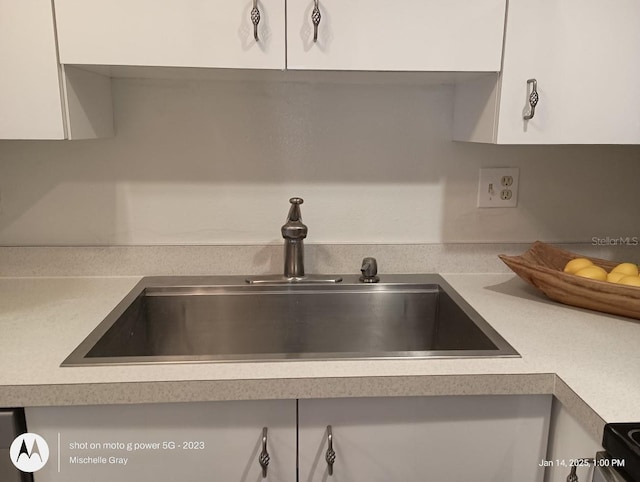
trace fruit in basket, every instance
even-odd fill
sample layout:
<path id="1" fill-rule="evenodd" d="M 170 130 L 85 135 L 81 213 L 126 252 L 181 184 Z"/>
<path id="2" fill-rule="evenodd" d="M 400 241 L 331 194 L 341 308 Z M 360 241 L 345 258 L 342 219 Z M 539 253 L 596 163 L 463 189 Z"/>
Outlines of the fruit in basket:
<path id="1" fill-rule="evenodd" d="M 633 286 L 639 286 L 640 288 L 640 276 L 626 276 L 622 278 L 617 282 L 619 284 Z"/>
<path id="2" fill-rule="evenodd" d="M 640 286 L 640 278 L 637 264 L 627 262 L 618 264 L 609 274 L 606 270 L 596 265 L 588 258 L 578 257 L 567 262 L 564 268 L 564 272 L 590 279 L 605 281 L 634 286 Z"/>
<path id="3" fill-rule="evenodd" d="M 589 259 L 585 258 L 576 258 L 571 260 L 566 264 L 564 268 L 564 272 L 574 274 L 583 269 L 588 267 L 593 266 L 593 262 Z"/>
<path id="4" fill-rule="evenodd" d="M 624 273 L 619 272 L 615 272 L 611 271 L 607 276 L 607 280 L 608 282 L 617 283 L 623 278 L 627 276 L 629 276 Z"/>
<path id="5" fill-rule="evenodd" d="M 622 273 L 629 276 L 638 276 L 639 272 L 638 271 L 638 266 L 633 263 L 621 263 L 611 270 L 612 273 Z"/>
<path id="6" fill-rule="evenodd" d="M 640 320 L 640 286 L 620 285 L 616 283 L 589 281 L 563 272 L 566 262 L 584 255 L 562 249 L 538 241 L 534 243 L 529 250 L 519 256 L 500 255 L 500 259 L 525 281 L 541 291 L 551 299 L 565 304 L 616 315 L 624 316 Z M 594 265 L 603 266 L 608 272 L 619 263 L 607 260 L 592 258 Z M 640 263 L 640 258 L 633 261 Z"/>
<path id="7" fill-rule="evenodd" d="M 607 281 L 607 272 L 602 268 L 598 266 L 593 265 L 582 268 L 574 273 L 577 276 L 583 277 L 585 278 L 603 281 Z"/>

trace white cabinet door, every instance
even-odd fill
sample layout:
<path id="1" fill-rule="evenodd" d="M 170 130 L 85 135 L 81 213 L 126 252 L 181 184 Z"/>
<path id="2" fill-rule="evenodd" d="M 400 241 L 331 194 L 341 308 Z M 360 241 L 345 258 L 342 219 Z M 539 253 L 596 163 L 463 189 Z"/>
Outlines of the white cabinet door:
<path id="1" fill-rule="evenodd" d="M 288 0 L 287 5 L 287 66 L 291 69 L 445 71 L 500 71 L 506 0 L 404 0 L 399 3 L 386 0 L 318 0 L 321 18 L 318 28 L 317 42 L 313 42 L 314 28 L 311 18 L 315 0 Z"/>
<path id="2" fill-rule="evenodd" d="M 507 17 L 503 69 L 497 84 L 485 80 L 458 86 L 456 97 L 454 139 L 505 144 L 640 144 L 640 91 L 637 80 L 640 74 L 640 2 L 636 0 L 619 0 L 613 5 L 605 0 L 510 0 Z M 523 114 L 528 113 L 528 79 L 536 79 L 539 96 L 534 118 L 525 121 Z"/>
<path id="3" fill-rule="evenodd" d="M 207 481 L 248 482 L 264 481 L 293 482 L 296 478 L 296 417 L 295 400 L 272 401 L 210 402 L 205 403 L 101 406 L 49 407 L 29 408 L 25 409 L 28 431 L 42 435 L 49 447 L 50 453 L 48 464 L 34 474 L 36 482 L 62 482 L 77 481 L 110 482 L 170 481 L 193 482 Z M 262 427 L 267 427 L 267 450 L 270 457 L 266 478 L 262 479 L 262 470 L 258 460 L 262 450 Z"/>
<path id="4" fill-rule="evenodd" d="M 285 69 L 285 0 L 257 0 L 261 16 L 258 26 L 258 42 L 254 38 L 253 25 L 251 20 L 252 0 L 55 0 L 56 18 L 61 64 L 132 65 L 147 66 L 246 68 Z"/>
<path id="5" fill-rule="evenodd" d="M 82 139 L 113 136 L 113 120 L 110 82 L 108 78 L 69 67 L 63 70 L 58 63 L 52 4 L 50 0 L 0 0 L 0 59 L 3 69 L 0 78 L 0 139 Z"/>
<path id="6" fill-rule="evenodd" d="M 57 61 L 53 14 L 50 0 L 0 0 L 0 61 L 2 65 L 2 73 L 0 77 L 0 139 L 65 139 L 59 68 Z"/>
<path id="7" fill-rule="evenodd" d="M 545 456 L 546 450 L 551 396 L 469 396 L 464 397 L 435 397 L 310 400 L 299 400 L 299 460 L 300 480 L 307 482 L 323 481 L 346 482 L 386 482 L 390 481 L 419 482 L 430 480 L 441 482 L 473 481 L 478 482 L 513 481 L 538 482 L 544 477 L 540 462 Z M 328 478 L 328 469 L 325 457 L 327 446 L 327 425 L 332 427 L 333 448 L 336 454 L 332 477 Z"/>
<path id="8" fill-rule="evenodd" d="M 601 442 L 597 440 L 590 434 L 580 424 L 561 404 L 558 400 L 554 398 L 552 406 L 549 435 L 549 447 L 546 459 L 552 464 L 546 469 L 545 482 L 566 482 L 570 471 L 570 461 L 578 458 L 589 457 L 594 457 L 597 452 L 602 451 Z M 576 473 L 580 481 L 591 481 L 594 473 L 593 467 L 579 466 Z"/>
<path id="9" fill-rule="evenodd" d="M 637 85 L 640 74 L 640 2 L 636 0 L 618 0 L 614 6 L 605 0 L 544 0 L 533 2 L 525 0 L 510 0 L 509 7 L 499 114 L 498 143 L 560 143 L 575 144 L 610 143 L 640 143 L 640 90 Z M 533 119 L 526 121 L 521 119 L 527 91 L 526 81 L 531 78 L 537 79 L 540 100 Z"/>

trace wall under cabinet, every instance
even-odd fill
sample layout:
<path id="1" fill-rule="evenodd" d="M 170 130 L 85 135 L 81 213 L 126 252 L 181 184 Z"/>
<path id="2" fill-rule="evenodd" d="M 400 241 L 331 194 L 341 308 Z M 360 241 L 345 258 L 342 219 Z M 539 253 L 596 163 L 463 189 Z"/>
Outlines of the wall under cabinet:
<path id="1" fill-rule="evenodd" d="M 113 79 L 116 138 L 86 141 L 0 141 L 0 245 L 223 244 L 255 244 L 278 243 L 290 196 L 304 196 L 303 219 L 310 229 L 308 243 L 420 243 L 549 241 L 590 242 L 592 237 L 640 236 L 639 210 L 640 146 L 494 146 L 451 142 L 453 85 L 423 85 L 408 76 L 377 81 L 374 73 L 349 78 L 347 73 L 324 76 L 322 81 L 291 80 L 282 72 L 283 81 L 254 80 L 247 75 L 218 80 Z M 520 166 L 520 200 L 516 209 L 476 209 L 478 170 L 481 166 Z"/>

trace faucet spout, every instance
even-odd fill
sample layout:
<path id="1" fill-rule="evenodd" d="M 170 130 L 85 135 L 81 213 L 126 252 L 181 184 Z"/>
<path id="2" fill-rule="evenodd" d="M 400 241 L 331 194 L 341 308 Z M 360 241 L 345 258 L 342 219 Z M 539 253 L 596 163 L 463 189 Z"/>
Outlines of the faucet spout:
<path id="1" fill-rule="evenodd" d="M 301 278 L 305 276 L 304 265 L 304 245 L 303 241 L 306 237 L 308 232 L 308 227 L 302 223 L 300 205 L 304 202 L 302 198 L 294 197 L 290 199 L 291 206 L 285 224 L 281 227 L 281 232 L 284 239 L 285 254 L 284 259 L 284 276 L 287 278 Z"/>

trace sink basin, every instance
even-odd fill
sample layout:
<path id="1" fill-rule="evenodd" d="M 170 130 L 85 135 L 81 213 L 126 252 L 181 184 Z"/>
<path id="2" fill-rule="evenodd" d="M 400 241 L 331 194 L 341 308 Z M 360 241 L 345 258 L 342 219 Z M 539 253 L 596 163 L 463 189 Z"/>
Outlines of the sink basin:
<path id="1" fill-rule="evenodd" d="M 241 277 L 145 277 L 64 362 L 63 366 L 216 361 L 253 361 L 341 359 L 511 357 L 519 354 L 438 275 L 397 275 L 384 277 L 381 283 L 363 285 L 356 276 L 345 276 L 342 283 L 322 285 L 299 283 L 284 285 L 247 285 Z"/>

